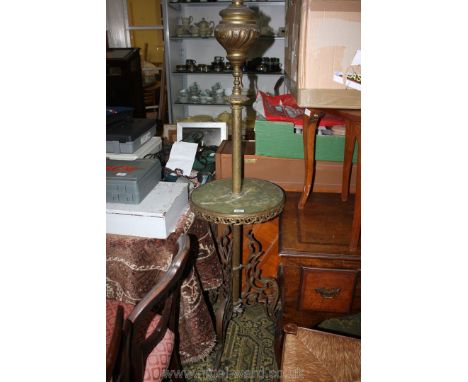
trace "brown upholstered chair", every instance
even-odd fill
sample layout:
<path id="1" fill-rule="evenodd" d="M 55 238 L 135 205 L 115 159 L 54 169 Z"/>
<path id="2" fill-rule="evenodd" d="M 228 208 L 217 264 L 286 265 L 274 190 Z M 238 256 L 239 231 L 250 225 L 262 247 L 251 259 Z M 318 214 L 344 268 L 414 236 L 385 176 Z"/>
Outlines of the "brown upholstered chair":
<path id="1" fill-rule="evenodd" d="M 294 324 L 287 324 L 284 329 L 285 333 L 282 357 L 282 382 L 300 381 L 327 382 L 349 382 L 360 381 L 360 340 L 330 333 L 304 328 L 298 327 Z"/>
<path id="2" fill-rule="evenodd" d="M 155 285 L 137 305 L 126 304 L 113 300 L 107 300 L 106 306 L 107 314 L 107 336 L 106 340 L 108 350 L 111 339 L 111 335 L 114 331 L 113 327 L 108 327 L 116 322 L 116 317 L 121 309 L 126 317 L 121 334 L 120 348 L 116 365 L 112 373 L 114 382 L 126 382 L 161 381 L 166 370 L 180 371 L 171 377 L 176 380 L 184 381 L 178 350 L 178 330 L 177 332 L 180 288 L 189 256 L 189 239 L 188 235 L 182 235 L 178 240 L 178 252 L 168 270 Z"/>

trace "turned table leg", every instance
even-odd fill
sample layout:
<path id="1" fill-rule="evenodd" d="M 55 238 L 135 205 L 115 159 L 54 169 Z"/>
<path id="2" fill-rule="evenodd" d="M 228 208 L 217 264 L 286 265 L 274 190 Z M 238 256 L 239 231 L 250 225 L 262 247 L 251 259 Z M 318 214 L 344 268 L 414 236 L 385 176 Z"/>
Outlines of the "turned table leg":
<path id="1" fill-rule="evenodd" d="M 356 138 L 355 128 L 352 121 L 346 120 L 345 127 L 346 125 L 345 136 L 345 147 L 343 165 L 342 181 L 342 185 L 341 198 L 343 202 L 347 200 L 349 196 L 350 182 L 352 167 L 352 161 L 353 157 Z"/>
<path id="2" fill-rule="evenodd" d="M 356 186 L 355 201 L 355 205 L 352 226 L 350 243 L 349 247 L 350 251 L 356 251 L 358 246 L 361 230 L 361 141 L 360 126 L 360 122 L 351 122 L 354 137 L 352 146 L 354 149 L 354 141 L 357 140 L 358 146 L 357 173 Z M 348 185 L 349 188 L 349 182 Z"/>
<path id="3" fill-rule="evenodd" d="M 304 188 L 298 205 L 298 209 L 303 209 L 306 203 L 312 189 L 315 163 L 315 149 L 316 133 L 321 117 L 318 113 L 314 112 L 310 109 L 306 109 L 306 113 L 304 114 L 303 133 L 304 152 L 305 170 Z"/>

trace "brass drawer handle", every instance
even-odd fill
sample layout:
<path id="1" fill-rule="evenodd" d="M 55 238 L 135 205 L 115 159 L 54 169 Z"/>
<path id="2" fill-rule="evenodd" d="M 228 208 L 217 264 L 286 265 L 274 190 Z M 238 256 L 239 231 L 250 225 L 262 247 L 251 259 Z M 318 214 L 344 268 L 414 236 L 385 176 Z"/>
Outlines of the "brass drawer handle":
<path id="1" fill-rule="evenodd" d="M 315 288 L 315 290 L 321 297 L 329 299 L 337 297 L 341 291 L 341 288 Z"/>

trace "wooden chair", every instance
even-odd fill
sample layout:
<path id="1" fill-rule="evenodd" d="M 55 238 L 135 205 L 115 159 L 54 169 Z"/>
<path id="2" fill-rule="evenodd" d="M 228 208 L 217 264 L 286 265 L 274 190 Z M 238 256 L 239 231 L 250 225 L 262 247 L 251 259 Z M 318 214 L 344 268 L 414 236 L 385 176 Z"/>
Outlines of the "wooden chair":
<path id="1" fill-rule="evenodd" d="M 285 334 L 282 357 L 282 373 L 281 382 L 298 381 L 331 382 L 351 382 L 360 381 L 361 373 L 361 364 L 360 360 L 361 346 L 359 339 L 352 338 L 320 331 L 298 327 L 294 324 L 287 324 L 284 328 Z"/>
<path id="2" fill-rule="evenodd" d="M 190 241 L 188 235 L 182 235 L 178 240 L 178 253 L 174 258 L 170 267 L 157 283 L 137 305 L 126 304 L 113 300 L 107 300 L 106 306 L 107 310 L 107 324 L 115 322 L 114 317 L 118 315 L 119 308 L 123 310 L 126 319 L 123 325 L 121 344 L 116 366 L 113 373 L 113 382 L 126 382 L 161 381 L 166 370 L 179 371 L 171 376 L 174 380 L 185 381 L 182 371 L 178 349 L 178 333 L 177 329 L 178 319 L 180 288 L 189 258 Z M 107 333 L 113 333 L 112 329 L 108 328 Z"/>
<path id="3" fill-rule="evenodd" d="M 155 83 L 148 86 L 143 87 L 145 109 L 148 114 L 152 115 L 151 118 L 158 119 L 163 121 L 165 117 L 167 105 L 167 94 L 165 66 L 164 60 L 159 75 L 159 79 Z M 148 61 L 148 45 L 146 42 L 143 51 L 143 57 L 145 61 Z"/>
<path id="4" fill-rule="evenodd" d="M 166 112 L 167 104 L 167 99 L 166 94 L 167 92 L 165 76 L 164 63 L 163 67 L 160 72 L 160 80 L 158 80 L 153 84 L 143 87 L 144 97 L 145 109 L 148 115 L 152 114 L 154 119 L 164 120 Z"/>

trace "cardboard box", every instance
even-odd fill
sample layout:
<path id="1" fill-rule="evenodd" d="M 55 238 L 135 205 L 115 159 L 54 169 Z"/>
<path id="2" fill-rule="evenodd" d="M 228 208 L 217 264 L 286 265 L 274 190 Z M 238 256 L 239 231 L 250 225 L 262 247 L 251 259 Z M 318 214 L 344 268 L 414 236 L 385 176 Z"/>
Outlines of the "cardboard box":
<path id="1" fill-rule="evenodd" d="M 361 69 L 356 67 L 350 68 L 357 51 L 361 49 L 360 12 L 361 0 L 296 0 L 289 3 L 286 14 L 285 57 L 285 63 L 286 81 L 299 106 L 305 107 L 349 109 L 361 109 L 361 95 L 360 91 L 335 81 L 336 72 L 349 72 Z"/>
<path id="2" fill-rule="evenodd" d="M 151 238 L 166 239 L 170 233 L 174 231 L 177 222 L 182 215 L 188 208 L 188 184 L 184 183 L 166 182 L 160 182 L 139 205 L 133 205 L 117 203 L 107 203 L 106 208 L 106 232 L 112 234 L 136 236 Z"/>
<path id="3" fill-rule="evenodd" d="M 305 164 L 303 159 L 299 159 L 272 157 L 255 155 L 255 147 L 256 143 L 253 141 L 244 141 L 242 144 L 244 167 L 244 176 L 249 177 L 267 180 L 272 182 L 278 185 L 288 192 L 302 192 L 304 186 Z M 313 192 L 322 192 L 341 193 L 341 188 L 343 167 L 342 162 L 320 161 L 316 161 L 316 165 L 315 178 L 313 186 Z M 232 141 L 223 141 L 216 153 L 216 179 L 222 179 L 232 177 Z M 351 192 L 354 193 L 356 186 L 356 164 L 353 165 L 350 187 Z"/>

